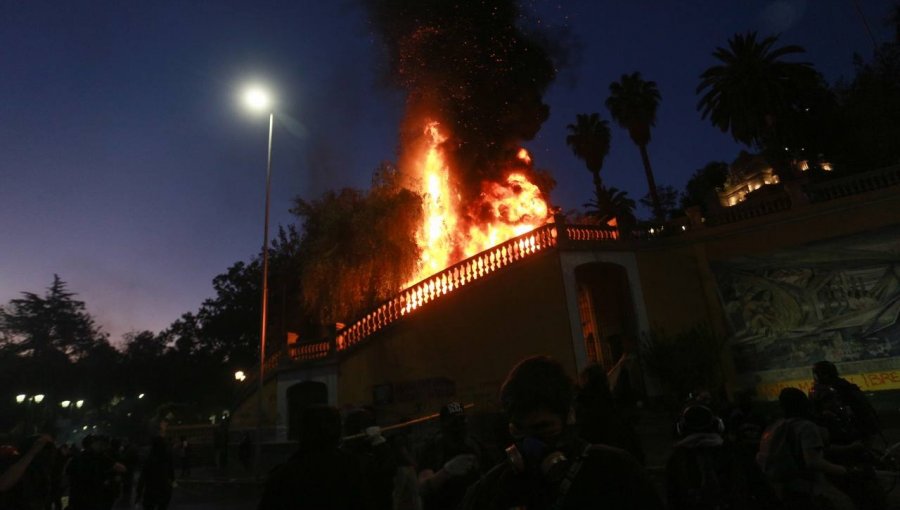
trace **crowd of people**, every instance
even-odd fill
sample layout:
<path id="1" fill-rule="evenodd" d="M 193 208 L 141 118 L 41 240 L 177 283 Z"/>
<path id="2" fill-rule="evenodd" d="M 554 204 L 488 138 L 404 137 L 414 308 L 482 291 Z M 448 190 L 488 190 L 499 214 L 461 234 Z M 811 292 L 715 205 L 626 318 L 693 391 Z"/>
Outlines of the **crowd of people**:
<path id="1" fill-rule="evenodd" d="M 610 390 L 604 370 L 594 366 L 583 371 L 576 386 L 559 363 L 545 356 L 522 360 L 507 376 L 499 396 L 508 424 L 508 448 L 495 452 L 471 434 L 463 405 L 451 401 L 439 411 L 440 431 L 413 454 L 408 437 L 398 433 L 386 439 L 370 411 L 358 410 L 343 418 L 335 407 L 311 406 L 302 413 L 298 450 L 290 461 L 273 470 L 268 479 L 258 509 L 369 509 L 373 510 L 642 509 L 705 510 L 724 509 L 832 509 L 837 490 L 861 510 L 886 508 L 885 494 L 875 479 L 870 444 L 879 433 L 877 416 L 858 387 L 839 377 L 834 365 L 825 361 L 814 366 L 815 383 L 809 396 L 798 388 L 785 388 L 778 399 L 783 417 L 769 424 L 746 393 L 739 395 L 734 404 L 719 407 L 709 391 L 697 391 L 686 400 L 674 426 L 675 443 L 665 469 L 665 479 L 651 477 L 643 465 L 644 452 L 631 420 Z"/>
<path id="2" fill-rule="evenodd" d="M 596 366 L 586 369 L 575 384 L 562 365 L 548 357 L 539 356 L 523 360 L 510 371 L 499 394 L 507 429 L 500 449 L 482 442 L 473 432 L 465 406 L 456 401 L 445 404 L 438 415 L 439 431 L 427 440 L 412 441 L 406 432 L 386 434 L 377 426 L 374 411 L 365 408 L 343 413 L 331 406 L 309 406 L 300 413 L 296 451 L 288 461 L 269 472 L 258 507 L 262 510 L 366 510 L 649 509 L 697 510 L 732 509 L 832 509 L 840 498 L 861 510 L 886 509 L 886 496 L 877 480 L 873 443 L 880 435 L 879 418 L 858 387 L 840 377 L 834 364 L 822 361 L 813 367 L 814 383 L 809 394 L 796 388 L 784 388 L 778 396 L 781 418 L 772 421 L 758 411 L 750 394 L 738 394 L 734 403 L 719 406 L 711 392 L 700 389 L 687 398 L 672 429 L 674 446 L 664 471 L 651 476 L 644 466 L 645 452 L 634 428 L 633 413 L 611 392 L 605 371 Z M 157 435 L 145 449 L 99 435 L 87 435 L 78 448 L 65 444 L 56 446 L 50 436 L 38 435 L 19 447 L 0 446 L 0 509 L 111 509 L 118 502 L 140 502 L 145 510 L 167 509 L 176 479 L 176 463 L 184 476 L 190 473 L 190 444 L 183 436 L 175 442 Z M 248 466 L 252 441 L 245 435 L 238 457 Z"/>
<path id="3" fill-rule="evenodd" d="M 101 435 L 86 435 L 79 446 L 64 444 L 56 445 L 53 438 L 45 433 L 29 438 L 20 448 L 10 445 L 0 446 L 0 510 L 108 510 L 119 504 L 128 508 L 136 501 L 146 510 L 165 510 L 168 506 L 175 483 L 176 456 L 188 446 L 185 439 L 173 444 L 161 436 L 152 437 L 148 447 L 140 448 L 135 444 Z"/>

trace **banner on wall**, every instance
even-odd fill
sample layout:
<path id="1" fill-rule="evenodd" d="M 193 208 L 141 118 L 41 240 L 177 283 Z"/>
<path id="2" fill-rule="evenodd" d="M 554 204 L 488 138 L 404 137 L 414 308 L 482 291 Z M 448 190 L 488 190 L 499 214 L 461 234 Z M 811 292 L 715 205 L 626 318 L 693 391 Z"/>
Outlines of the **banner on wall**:
<path id="1" fill-rule="evenodd" d="M 893 370 L 889 371 L 880 371 L 857 374 L 841 374 L 842 377 L 855 384 L 864 392 L 891 390 L 900 390 L 900 370 Z M 787 387 L 796 387 L 808 393 L 812 387 L 813 379 L 800 379 L 779 381 L 770 383 L 760 383 L 756 387 L 758 397 L 768 400 L 776 400 L 781 390 Z"/>
<path id="2" fill-rule="evenodd" d="M 738 373 L 747 374 L 811 366 L 822 359 L 837 363 L 871 361 L 900 357 L 900 228 L 891 228 L 774 252 L 760 256 L 737 258 L 712 264 L 721 301 L 732 332 L 730 341 Z M 900 389 L 891 372 L 867 371 L 865 367 L 852 377 L 863 390 Z M 796 380 L 762 384 L 758 389 L 767 395 L 786 386 L 808 387 L 811 381 Z"/>

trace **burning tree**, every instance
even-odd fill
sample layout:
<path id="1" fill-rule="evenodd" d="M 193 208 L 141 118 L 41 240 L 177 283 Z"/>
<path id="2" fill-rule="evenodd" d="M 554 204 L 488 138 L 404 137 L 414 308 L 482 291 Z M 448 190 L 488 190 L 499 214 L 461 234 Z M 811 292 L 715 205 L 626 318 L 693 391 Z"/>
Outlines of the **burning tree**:
<path id="1" fill-rule="evenodd" d="M 544 224 L 550 218 L 546 195 L 555 183 L 547 173 L 537 170 L 522 143 L 533 138 L 550 112 L 541 97 L 557 73 L 547 36 L 528 28 L 530 21 L 514 1 L 450 2 L 439 0 L 369 0 L 371 21 L 386 46 L 392 81 L 407 92 L 406 110 L 400 133 L 400 151 L 397 167 L 381 166 L 371 192 L 345 189 L 311 202 L 298 200 L 293 211 L 304 220 L 302 290 L 304 303 L 326 323 L 353 319 L 398 291 L 457 262 Z"/>
<path id="2" fill-rule="evenodd" d="M 338 192 L 328 192 L 319 199 L 309 202 L 297 199 L 292 211 L 303 220 L 304 232 L 300 245 L 301 269 L 301 298 L 305 306 L 323 323 L 333 323 L 355 317 L 396 292 L 412 275 L 421 254 L 414 235 L 422 218 L 421 197 L 398 185 L 397 172 L 392 166 L 385 164 L 376 171 L 371 190 L 367 192 L 346 188 Z"/>
<path id="3" fill-rule="evenodd" d="M 460 260 L 544 224 L 549 214 L 545 195 L 553 185 L 551 177 L 533 168 L 531 157 L 519 144 L 534 137 L 550 110 L 541 97 L 557 72 L 545 44 L 548 38 L 525 28 L 529 21 L 514 1 L 470 2 L 375 0 L 369 2 L 372 23 L 386 45 L 392 81 L 407 92 L 406 112 L 402 127 L 399 169 L 403 186 L 422 196 L 423 219 L 414 232 L 422 255 L 408 284 L 416 282 Z"/>

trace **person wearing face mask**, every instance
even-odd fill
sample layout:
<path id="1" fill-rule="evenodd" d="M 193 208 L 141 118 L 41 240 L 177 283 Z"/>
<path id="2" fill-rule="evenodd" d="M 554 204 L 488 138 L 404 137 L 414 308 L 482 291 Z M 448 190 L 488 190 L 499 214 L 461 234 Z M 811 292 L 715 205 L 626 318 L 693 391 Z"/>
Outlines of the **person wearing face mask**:
<path id="1" fill-rule="evenodd" d="M 646 472 L 632 456 L 620 449 L 589 443 L 580 439 L 570 419 L 575 386 L 562 365 L 545 355 L 524 359 L 511 370 L 500 391 L 500 401 L 508 417 L 510 431 L 516 442 L 507 449 L 507 460 L 497 465 L 469 490 L 464 500 L 463 509 L 494 510 L 524 509 L 533 510 L 639 509 L 644 510 L 662 509 L 663 505 Z"/>
<path id="2" fill-rule="evenodd" d="M 467 489 L 481 477 L 487 459 L 484 447 L 473 437 L 469 435 L 464 406 L 458 402 L 450 402 L 440 409 L 440 434 L 429 443 L 420 458 L 418 480 L 424 510 L 452 510 L 457 508 L 465 495 Z"/>

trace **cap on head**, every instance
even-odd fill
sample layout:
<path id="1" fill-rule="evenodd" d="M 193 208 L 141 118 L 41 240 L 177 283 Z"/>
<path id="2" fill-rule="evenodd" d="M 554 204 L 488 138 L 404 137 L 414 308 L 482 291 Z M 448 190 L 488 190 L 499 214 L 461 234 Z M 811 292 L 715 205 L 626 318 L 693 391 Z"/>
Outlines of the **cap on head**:
<path id="1" fill-rule="evenodd" d="M 445 421 L 459 417 L 464 417 L 465 415 L 464 408 L 461 402 L 453 401 L 448 403 L 441 407 L 440 412 L 440 417 L 441 421 Z"/>

